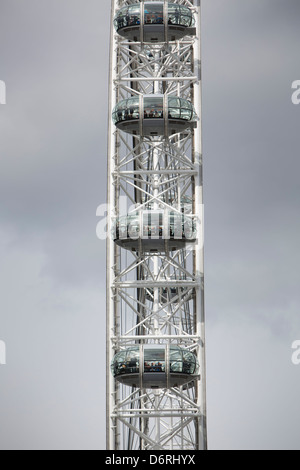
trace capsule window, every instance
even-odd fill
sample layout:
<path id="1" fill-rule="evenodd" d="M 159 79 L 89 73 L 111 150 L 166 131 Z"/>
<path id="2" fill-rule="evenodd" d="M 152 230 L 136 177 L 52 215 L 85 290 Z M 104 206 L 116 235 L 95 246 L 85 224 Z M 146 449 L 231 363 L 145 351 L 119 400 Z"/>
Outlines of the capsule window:
<path id="1" fill-rule="evenodd" d="M 186 239 L 193 239 L 195 235 L 195 225 L 193 220 L 187 217 L 184 217 L 183 222 L 183 234 Z"/>
<path id="2" fill-rule="evenodd" d="M 114 125 L 123 121 L 127 121 L 135 119 L 139 119 L 139 98 L 134 97 L 129 99 L 120 101 L 114 109 L 113 112 L 113 119 Z"/>
<path id="3" fill-rule="evenodd" d="M 144 352 L 144 372 L 146 373 L 157 372 L 157 373 L 161 372 L 161 373 L 165 372 L 165 350 L 163 349 L 145 349 Z"/>
<path id="4" fill-rule="evenodd" d="M 131 26 L 139 25 L 141 21 L 141 13 L 140 4 L 135 4 L 137 5 L 128 6 L 120 9 L 118 12 L 114 21 L 114 24 L 117 31 L 123 28 Z"/>
<path id="5" fill-rule="evenodd" d="M 163 98 L 161 97 L 156 97 L 152 96 L 154 97 L 148 97 L 144 98 L 144 117 L 145 119 L 150 118 L 163 118 Z"/>
<path id="6" fill-rule="evenodd" d="M 144 13 L 145 19 L 145 23 L 146 25 L 151 24 L 163 24 L 164 15 L 163 12 L 164 3 L 158 4 L 146 3 L 145 6 L 145 15 Z"/>
<path id="7" fill-rule="evenodd" d="M 198 364 L 196 358 L 194 354 L 187 351 L 183 351 L 183 372 L 189 374 L 196 374 L 198 370 Z"/>
<path id="8" fill-rule="evenodd" d="M 113 361 L 111 365 L 111 369 L 114 377 L 126 374 L 139 373 L 139 348 L 132 348 L 125 351 L 120 352 L 115 356 Z"/>
<path id="9" fill-rule="evenodd" d="M 145 212 L 143 215 L 143 237 L 146 238 L 152 238 L 161 237 L 163 234 L 163 213 L 161 212 L 149 211 L 150 212 Z"/>
<path id="10" fill-rule="evenodd" d="M 129 216 L 127 217 L 128 237 L 132 239 L 138 239 L 140 235 L 140 224 L 139 217 L 135 215 L 136 216 Z"/>
<path id="11" fill-rule="evenodd" d="M 176 4 L 169 3 L 168 6 L 168 21 L 170 25 L 178 25 L 182 26 L 189 27 L 193 26 L 195 22 L 194 19 L 193 15 L 190 9 L 187 7 Z"/>
<path id="12" fill-rule="evenodd" d="M 120 375 L 126 372 L 126 351 L 121 351 L 123 352 L 118 353 L 115 357 L 111 367 L 113 375 L 116 376 Z"/>
<path id="13" fill-rule="evenodd" d="M 171 374 L 173 372 L 182 373 L 183 370 L 182 351 L 176 348 L 174 350 L 171 346 L 170 353 L 170 370 Z"/>
<path id="14" fill-rule="evenodd" d="M 170 235 L 172 239 L 182 239 L 183 227 L 182 215 L 177 213 L 171 212 L 170 215 Z"/>
<path id="15" fill-rule="evenodd" d="M 139 372 L 139 368 L 140 358 L 139 348 L 132 348 L 127 351 L 126 362 L 126 368 L 128 373 L 137 373 Z"/>

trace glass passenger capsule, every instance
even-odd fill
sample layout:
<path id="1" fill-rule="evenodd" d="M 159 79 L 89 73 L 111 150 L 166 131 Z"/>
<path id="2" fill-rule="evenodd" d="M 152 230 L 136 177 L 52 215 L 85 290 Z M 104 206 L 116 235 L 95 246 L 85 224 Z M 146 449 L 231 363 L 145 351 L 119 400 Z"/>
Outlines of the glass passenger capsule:
<path id="1" fill-rule="evenodd" d="M 195 35 L 195 20 L 192 11 L 187 7 L 182 5 L 171 3 L 165 3 L 162 1 L 156 1 L 154 2 L 136 3 L 122 8 L 117 12 L 114 21 L 114 25 L 117 32 L 126 39 L 138 42 L 147 42 L 154 43 L 179 40 L 187 35 Z"/>
<path id="2" fill-rule="evenodd" d="M 111 364 L 111 370 L 114 377 L 121 383 L 128 386 L 152 389 L 176 387 L 185 385 L 192 381 L 199 379 L 199 364 L 195 355 L 190 351 L 174 345 L 163 345 L 151 344 L 149 345 L 139 345 L 131 347 L 116 354 Z"/>
<path id="3" fill-rule="evenodd" d="M 139 252 L 157 252 L 174 251 L 185 247 L 187 243 L 196 243 L 196 227 L 195 220 L 191 217 L 174 211 L 164 210 L 143 210 L 118 218 L 115 223 L 113 236 L 116 243 L 123 248 Z"/>
<path id="4" fill-rule="evenodd" d="M 155 136 L 170 135 L 182 132 L 189 128 L 193 128 L 197 127 L 197 116 L 192 103 L 185 99 L 166 95 L 153 94 L 137 97 L 132 97 L 126 100 L 120 101 L 114 108 L 112 117 L 115 125 L 121 130 L 134 135 L 149 136 Z"/>

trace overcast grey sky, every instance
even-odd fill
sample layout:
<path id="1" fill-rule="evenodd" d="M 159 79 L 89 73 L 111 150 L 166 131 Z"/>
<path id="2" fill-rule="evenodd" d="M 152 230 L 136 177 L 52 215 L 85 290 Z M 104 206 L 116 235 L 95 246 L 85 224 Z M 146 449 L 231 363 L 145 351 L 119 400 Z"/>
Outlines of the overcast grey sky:
<path id="1" fill-rule="evenodd" d="M 7 366 L 0 366 L 0 449 L 105 449 L 105 243 L 96 239 L 96 208 L 106 200 L 106 177 L 107 98 L 110 0 L 0 0 L 0 77 L 7 85 L 7 105 L 0 105 L 0 261 L 0 337 L 7 345 Z M 291 343 L 300 337 L 299 241 L 300 237 L 299 131 L 300 107 L 291 103 L 291 83 L 300 78 L 299 41 L 300 1 L 295 0 L 204 0 L 202 10 L 204 171 L 205 177 L 207 351 L 209 448 L 214 449 L 300 449 L 298 422 L 300 417 L 300 368 L 291 363 Z"/>

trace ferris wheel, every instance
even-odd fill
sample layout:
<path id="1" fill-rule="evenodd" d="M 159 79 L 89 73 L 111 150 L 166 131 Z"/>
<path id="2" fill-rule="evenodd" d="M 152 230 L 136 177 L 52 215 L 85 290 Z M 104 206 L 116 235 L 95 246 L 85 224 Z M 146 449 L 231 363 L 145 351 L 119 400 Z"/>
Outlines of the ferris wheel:
<path id="1" fill-rule="evenodd" d="M 109 128 L 108 137 L 108 198 L 109 216 L 107 250 L 107 450 L 207 450 L 205 337 L 203 229 L 203 190 L 201 112 L 201 95 L 200 0 L 147 1 L 127 0 L 112 0 L 110 54 Z"/>

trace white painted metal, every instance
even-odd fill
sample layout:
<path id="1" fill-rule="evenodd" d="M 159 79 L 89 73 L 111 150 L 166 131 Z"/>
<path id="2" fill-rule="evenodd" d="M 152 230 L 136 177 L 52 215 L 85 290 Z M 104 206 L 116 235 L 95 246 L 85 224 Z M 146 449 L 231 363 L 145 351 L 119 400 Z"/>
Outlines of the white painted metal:
<path id="1" fill-rule="evenodd" d="M 113 26 L 113 19 L 118 9 L 139 0 L 112 0 L 111 21 L 112 26 L 111 35 L 108 150 L 108 204 L 109 212 L 107 250 L 107 448 L 111 450 L 149 450 L 153 449 L 174 450 L 203 450 L 207 449 L 204 292 L 203 219 L 201 108 L 201 87 L 200 0 L 172 0 L 178 4 L 187 6 L 193 11 L 196 22 L 196 36 L 187 36 L 178 41 L 151 44 L 142 42 L 131 42 L 118 35 Z M 185 387 L 154 390 L 137 388 L 133 389 L 117 383 L 110 372 L 110 364 L 116 352 L 141 343 L 177 345 L 195 353 L 200 364 L 200 380 Z M 172 252 L 166 251 L 155 253 L 131 252 L 119 247 L 112 238 L 114 222 L 119 216 L 145 208 L 151 204 L 154 209 L 169 209 L 180 214 L 185 203 L 185 213 L 197 218 L 197 244 Z M 199 120 L 197 128 L 166 138 L 168 134 L 164 128 L 162 136 L 150 137 L 128 135 L 117 129 L 112 122 L 112 110 L 118 101 L 134 96 L 148 95 L 152 93 L 178 96 L 193 102 Z M 167 297 L 161 302 L 162 288 Z M 167 2 L 163 0 L 165 20 Z M 141 0 L 143 13 L 145 3 Z"/>

